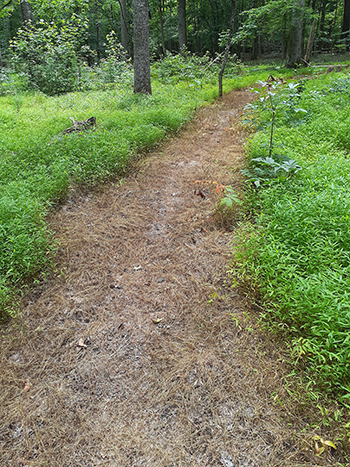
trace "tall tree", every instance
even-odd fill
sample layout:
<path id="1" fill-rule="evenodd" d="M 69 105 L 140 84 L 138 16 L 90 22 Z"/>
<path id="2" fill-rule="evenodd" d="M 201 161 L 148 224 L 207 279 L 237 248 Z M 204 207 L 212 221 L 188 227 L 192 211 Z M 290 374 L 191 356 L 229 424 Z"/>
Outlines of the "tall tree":
<path id="1" fill-rule="evenodd" d="M 165 42 L 164 29 L 163 11 L 164 5 L 164 0 L 159 0 L 158 8 L 160 24 L 161 40 L 161 42 L 162 52 L 165 57 L 166 54 Z"/>
<path id="2" fill-rule="evenodd" d="M 350 27 L 350 0 L 344 0 L 344 10 L 342 24 L 342 33 L 344 33 L 344 38 L 346 38 L 348 39 Z"/>
<path id="3" fill-rule="evenodd" d="M 178 29 L 179 41 L 179 45 L 180 51 L 183 46 L 187 46 L 187 38 L 186 17 L 186 0 L 178 0 L 178 4 L 177 8 L 178 14 Z"/>
<path id="4" fill-rule="evenodd" d="M 149 21 L 148 0 L 133 0 L 133 13 L 134 35 L 134 93 L 142 93 L 151 94 L 150 64 L 149 47 Z"/>
<path id="5" fill-rule="evenodd" d="M 293 68 L 297 65 L 301 63 L 302 59 L 302 55 L 303 37 L 302 35 L 304 7 L 304 0 L 296 0 L 293 7 L 291 20 L 287 47 L 286 66 L 288 68 Z"/>
<path id="6" fill-rule="evenodd" d="M 315 28 L 316 24 L 316 20 L 314 19 L 311 26 L 309 37 L 305 53 L 304 62 L 307 64 L 309 64 L 313 47 L 314 42 Z"/>
<path id="7" fill-rule="evenodd" d="M 128 28 L 127 7 L 126 0 L 120 0 L 119 2 L 120 6 L 121 20 L 121 41 L 122 45 L 124 48 L 128 53 L 130 56 L 129 43 Z"/>
<path id="8" fill-rule="evenodd" d="M 25 24 L 29 22 L 33 22 L 33 18 L 32 9 L 30 2 L 27 0 L 20 0 L 20 4 L 22 17 L 23 23 Z"/>

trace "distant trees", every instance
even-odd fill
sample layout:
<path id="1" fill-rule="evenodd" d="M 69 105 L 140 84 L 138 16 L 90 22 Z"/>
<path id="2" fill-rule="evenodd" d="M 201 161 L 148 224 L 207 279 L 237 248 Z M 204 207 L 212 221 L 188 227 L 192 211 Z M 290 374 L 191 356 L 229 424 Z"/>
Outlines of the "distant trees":
<path id="1" fill-rule="evenodd" d="M 59 30 L 75 15 L 88 25 L 82 46 L 91 51 L 87 62 L 89 66 L 103 62 L 108 55 L 107 38 L 114 30 L 114 37 L 128 52 L 129 57 L 134 57 L 133 47 L 135 47 L 135 66 L 138 71 L 141 64 L 145 61 L 147 45 L 151 58 L 156 59 L 166 55 L 168 51 L 176 53 L 185 45 L 189 52 L 204 54 L 208 52 L 213 56 L 222 51 L 223 38 L 227 37 L 232 16 L 232 0 L 150 0 L 144 2 L 134 0 L 0 0 L 0 48 L 2 55 L 1 63 L 8 61 L 10 54 L 10 42 L 24 26 L 30 22 L 35 27 L 42 21 Z M 286 66 L 292 67 L 309 60 L 313 52 L 322 51 L 342 52 L 349 49 L 350 37 L 350 0 L 266 0 L 236 0 L 233 22 L 231 51 L 244 60 L 248 58 L 255 59 L 266 55 L 285 60 Z M 82 53 L 75 49 L 80 58 L 84 58 Z M 146 4 L 148 35 L 146 33 Z M 149 90 L 149 84 L 140 86 L 144 88 Z M 139 85 L 135 83 L 137 90 Z"/>

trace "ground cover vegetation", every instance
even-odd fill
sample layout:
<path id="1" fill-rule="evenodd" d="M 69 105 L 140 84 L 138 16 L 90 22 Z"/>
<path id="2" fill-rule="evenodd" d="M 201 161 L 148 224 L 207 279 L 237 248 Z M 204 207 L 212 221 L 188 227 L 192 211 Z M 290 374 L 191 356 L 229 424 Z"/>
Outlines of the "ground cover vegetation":
<path id="1" fill-rule="evenodd" d="M 293 337 L 292 346 L 298 361 L 304 359 L 330 389 L 342 390 L 344 404 L 349 397 L 349 341 L 347 293 L 348 249 L 347 228 L 348 112 L 349 86 L 346 75 L 337 79 L 332 74 L 315 81 L 283 82 L 293 76 L 320 72 L 317 68 L 300 69 L 319 55 L 318 59 L 325 63 L 348 58 L 350 22 L 350 1 L 316 0 L 307 3 L 303 0 L 235 0 L 134 0 L 56 1 L 0 0 L 0 175 L 1 183 L 0 206 L 0 308 L 10 313 L 13 309 L 13 287 L 42 271 L 54 250 L 45 221 L 48 210 L 66 197 L 72 184 L 94 184 L 123 173 L 136 153 L 149 148 L 188 121 L 196 108 L 218 96 L 217 83 L 225 76 L 225 90 L 249 86 L 262 79 L 269 82 L 264 89 L 256 88 L 258 100 L 251 109 L 251 123 L 259 132 L 249 145 L 250 165 L 244 173 L 259 212 L 258 221 L 243 241 L 240 259 L 245 274 L 260 280 L 262 297 L 274 312 L 276 326 L 288 327 Z M 69 116 L 78 122 L 94 116 L 98 125 L 84 132 L 62 133 L 69 124 Z M 267 56 L 269 61 L 265 66 L 254 65 L 248 69 L 242 62 L 259 59 L 261 64 Z M 225 187 L 229 205 L 235 201 Z M 276 64 L 286 67 L 276 71 Z"/>
<path id="2" fill-rule="evenodd" d="M 22 92 L 17 75 L 10 81 L 12 92 L 0 97 L 0 142 L 2 153 L 0 161 L 1 193 L 0 209 L 1 239 L 0 268 L 1 276 L 0 301 L 2 309 L 13 305 L 11 294 L 12 286 L 35 274 L 43 268 L 49 259 L 53 247 L 44 219 L 49 209 L 66 196 L 72 183 L 92 185 L 125 172 L 130 161 L 137 152 L 148 149 L 171 132 L 182 126 L 203 102 L 213 100 L 218 94 L 216 78 L 219 64 L 208 67 L 211 62 L 209 57 L 200 58 L 187 55 L 169 55 L 164 61 L 155 63 L 152 68 L 153 84 L 153 95 L 134 94 L 132 84 L 132 69 L 114 84 L 101 80 L 101 75 L 92 73 L 91 78 L 93 91 L 70 93 L 59 96 L 48 96 L 41 92 Z M 234 60 L 228 67 L 230 78 L 225 82 L 226 89 L 246 87 L 267 74 L 263 68 L 244 73 Z M 97 127 L 83 133 L 61 134 L 70 124 L 69 116 L 78 121 L 93 116 L 97 119 Z"/>
<path id="3" fill-rule="evenodd" d="M 255 221 L 244 226 L 236 259 L 244 276 L 254 280 L 263 307 L 262 320 L 276 330 L 282 331 L 288 335 L 295 363 L 303 363 L 308 374 L 310 394 L 314 382 L 328 392 L 336 392 L 344 404 L 349 406 L 350 388 L 350 319 L 349 280 L 350 262 L 349 171 L 349 126 L 350 80 L 348 74 L 336 75 L 330 72 L 315 79 L 295 81 L 279 86 L 267 82 L 263 91 L 257 90 L 260 97 L 248 111 L 248 118 L 259 130 L 249 143 L 249 167 L 244 172 L 247 178 L 247 184 L 252 186 L 250 197 L 255 214 Z M 272 141 L 271 124 L 274 118 L 274 129 Z"/>

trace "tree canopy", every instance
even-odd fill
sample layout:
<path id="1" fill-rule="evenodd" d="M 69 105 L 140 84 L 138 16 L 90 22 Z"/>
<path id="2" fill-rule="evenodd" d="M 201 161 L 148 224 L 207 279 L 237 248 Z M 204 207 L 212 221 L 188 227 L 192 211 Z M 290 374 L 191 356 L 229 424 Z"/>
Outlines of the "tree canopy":
<path id="1" fill-rule="evenodd" d="M 350 0 L 285 0 L 237 0 L 235 4 L 233 33 L 231 51 L 244 59 L 254 59 L 267 55 L 286 60 L 288 66 L 302 63 L 312 24 L 314 24 L 311 52 L 342 52 L 348 50 L 349 44 L 350 14 Z M 87 47 L 93 51 L 88 63 L 99 63 L 106 55 L 106 38 L 113 30 L 117 40 L 121 43 L 131 56 L 133 56 L 133 0 L 0 0 L 0 47 L 4 61 L 10 54 L 10 42 L 29 20 L 34 28 L 46 24 L 50 27 L 61 28 L 75 16 L 88 26 L 82 46 Z M 168 51 L 177 52 L 185 45 L 190 52 L 201 54 L 209 53 L 213 56 L 222 52 L 226 44 L 230 25 L 232 1 L 228 0 L 149 0 L 149 47 L 151 59 L 156 59 L 165 55 Z"/>

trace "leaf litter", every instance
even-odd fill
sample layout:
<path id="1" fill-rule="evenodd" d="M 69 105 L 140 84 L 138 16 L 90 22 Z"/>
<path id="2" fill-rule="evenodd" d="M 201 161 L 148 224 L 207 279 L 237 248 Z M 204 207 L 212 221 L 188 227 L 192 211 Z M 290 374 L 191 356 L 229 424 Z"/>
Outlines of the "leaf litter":
<path id="1" fill-rule="evenodd" d="M 260 332 L 251 320 L 249 326 L 237 325 L 237 320 L 253 312 L 250 303 L 237 288 L 232 288 L 226 272 L 232 241 L 232 227 L 239 216 L 238 210 L 228 217 L 223 210 L 215 210 L 212 200 L 193 194 L 193 181 L 198 180 L 216 180 L 239 191 L 243 184 L 238 171 L 233 176 L 230 167 L 240 168 L 244 162 L 244 134 L 239 124 L 240 113 L 251 97 L 247 91 L 235 91 L 225 96 L 224 100 L 200 111 L 194 121 L 176 137 L 165 143 L 161 150 L 148 155 L 136 163 L 131 175 L 120 184 L 111 184 L 87 195 L 76 191 L 63 207 L 51 216 L 51 227 L 60 243 L 57 270 L 65 271 L 25 295 L 21 315 L 4 328 L 0 342 L 1 347 L 0 462 L 2 466 L 103 466 L 134 467 L 211 466 L 244 467 L 338 465 L 338 453 L 327 440 L 331 435 L 309 430 L 308 415 L 301 407 L 289 403 L 282 379 L 289 373 L 284 362 L 283 348 Z M 23 397 L 23 381 L 28 381 L 29 374 L 31 383 L 29 397 Z M 279 404 L 271 395 L 278 393 Z M 202 132 L 209 126 L 212 134 Z M 318 455 L 322 447 L 325 455 Z"/>

